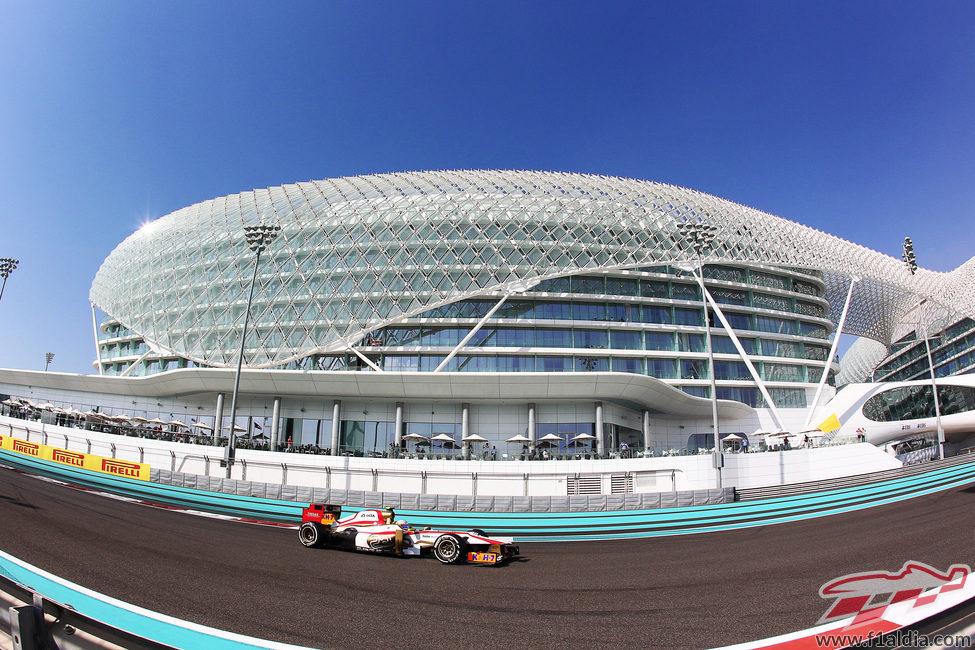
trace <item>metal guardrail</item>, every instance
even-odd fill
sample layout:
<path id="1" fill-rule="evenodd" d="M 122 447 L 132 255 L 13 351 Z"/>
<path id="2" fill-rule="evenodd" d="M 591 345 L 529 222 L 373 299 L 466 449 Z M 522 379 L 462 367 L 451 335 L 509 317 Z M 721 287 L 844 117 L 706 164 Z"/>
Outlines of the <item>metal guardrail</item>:
<path id="1" fill-rule="evenodd" d="M 757 488 L 740 489 L 735 492 L 735 501 L 750 501 L 771 498 L 800 495 L 835 489 L 854 487 L 887 480 L 918 475 L 938 469 L 975 462 L 975 457 L 968 454 L 887 470 L 851 476 L 807 482 Z"/>

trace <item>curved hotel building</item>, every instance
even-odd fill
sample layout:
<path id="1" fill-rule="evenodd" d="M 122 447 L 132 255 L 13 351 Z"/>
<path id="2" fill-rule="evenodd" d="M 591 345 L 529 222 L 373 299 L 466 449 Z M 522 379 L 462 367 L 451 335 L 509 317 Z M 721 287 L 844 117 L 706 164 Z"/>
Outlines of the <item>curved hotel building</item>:
<path id="1" fill-rule="evenodd" d="M 97 376 L 28 377 L 0 370 L 0 391 L 19 395 L 18 383 L 67 404 L 106 406 L 225 424 L 253 277 L 253 296 L 246 336 L 237 424 L 253 434 L 326 448 L 333 454 L 378 455 L 411 440 L 437 440 L 504 448 L 511 437 L 523 436 L 526 447 L 547 437 L 557 453 L 584 443 L 599 452 L 620 448 L 693 451 L 713 445 L 713 389 L 720 436 L 809 430 L 833 414 L 839 427 L 823 427 L 828 436 L 863 434 L 875 444 L 902 438 L 901 420 L 930 418 L 923 404 L 908 413 L 875 406 L 905 399 L 876 397 L 886 389 L 907 390 L 916 403 L 931 395 L 925 346 L 917 325 L 943 334 L 933 339 L 936 374 L 956 387 L 944 400 L 945 431 L 962 441 L 969 433 L 975 390 L 964 374 L 975 368 L 975 259 L 950 273 L 910 270 L 902 261 L 772 215 L 699 192 L 652 182 L 576 174 L 509 171 L 443 171 L 376 175 L 298 183 L 204 201 L 153 221 L 126 239 L 108 256 L 94 280 L 89 298 L 106 316 L 97 329 Z M 244 227 L 262 225 L 280 229 L 257 260 L 245 241 Z M 840 365 L 830 338 L 838 331 L 862 337 Z M 911 434 L 932 436 L 934 422 Z"/>

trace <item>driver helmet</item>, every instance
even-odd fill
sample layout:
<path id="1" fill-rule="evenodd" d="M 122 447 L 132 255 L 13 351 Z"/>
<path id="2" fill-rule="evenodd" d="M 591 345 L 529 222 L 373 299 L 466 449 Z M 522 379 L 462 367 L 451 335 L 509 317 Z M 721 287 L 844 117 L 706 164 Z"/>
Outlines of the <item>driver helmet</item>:
<path id="1" fill-rule="evenodd" d="M 405 529 L 409 526 L 405 520 L 397 520 L 394 524 L 401 527 L 401 528 Z"/>

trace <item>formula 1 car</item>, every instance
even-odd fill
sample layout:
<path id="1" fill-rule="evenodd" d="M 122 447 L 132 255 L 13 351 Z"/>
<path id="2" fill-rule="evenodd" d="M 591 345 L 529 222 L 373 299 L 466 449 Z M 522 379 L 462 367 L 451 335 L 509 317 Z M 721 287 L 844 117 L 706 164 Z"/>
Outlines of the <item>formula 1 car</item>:
<path id="1" fill-rule="evenodd" d="M 410 527 L 404 520 L 394 521 L 394 510 L 367 509 L 340 519 L 341 506 L 312 504 L 302 510 L 302 523 L 299 529 L 299 539 L 304 546 L 311 548 L 331 547 L 368 552 L 412 556 L 432 554 L 440 563 L 451 564 L 466 562 L 498 564 L 519 555 L 519 549 L 510 537 L 492 537 L 477 529 L 462 532 L 456 531 L 421 529 Z"/>

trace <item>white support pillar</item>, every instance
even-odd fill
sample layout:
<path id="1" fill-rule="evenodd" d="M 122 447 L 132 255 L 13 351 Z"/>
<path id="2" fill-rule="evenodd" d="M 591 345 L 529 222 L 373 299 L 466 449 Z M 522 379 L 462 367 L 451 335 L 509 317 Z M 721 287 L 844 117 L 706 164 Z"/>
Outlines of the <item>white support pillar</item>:
<path id="1" fill-rule="evenodd" d="M 462 403 L 461 422 L 462 454 L 463 458 L 470 458 L 470 443 L 462 440 L 470 435 L 469 421 L 470 407 L 469 403 Z"/>
<path id="2" fill-rule="evenodd" d="M 597 437 L 597 451 L 600 456 L 606 453 L 606 442 L 604 438 L 603 425 L 603 402 L 595 402 L 595 434 Z"/>
<path id="3" fill-rule="evenodd" d="M 395 407 L 394 438 L 395 445 L 402 448 L 404 408 L 403 402 L 396 402 Z"/>
<path id="4" fill-rule="evenodd" d="M 381 368 L 363 354 L 353 347 L 349 347 L 348 350 L 355 354 L 362 361 L 375 371 L 380 373 L 384 372 Z"/>
<path id="5" fill-rule="evenodd" d="M 527 436 L 530 440 L 529 442 L 530 448 L 534 448 L 537 434 L 536 433 L 536 403 L 528 403 L 528 417 Z"/>
<path id="6" fill-rule="evenodd" d="M 852 296 L 854 286 L 861 279 L 852 275 L 849 289 L 829 352 L 812 404 L 809 409 L 804 425 L 804 429 L 808 428 L 814 415 L 820 399 L 822 392 L 827 381 L 829 369 L 835 356 L 839 341 L 842 333 Z"/>
<path id="7" fill-rule="evenodd" d="M 651 446 L 651 425 L 650 410 L 644 410 L 642 416 L 642 426 L 644 442 L 644 449 L 649 450 Z"/>
<path id="8" fill-rule="evenodd" d="M 275 451 L 277 448 L 279 437 L 279 426 L 281 402 L 281 397 L 275 397 L 274 400 L 272 410 L 272 419 L 270 432 L 269 447 L 270 451 Z"/>
<path id="9" fill-rule="evenodd" d="M 502 297 L 472 329 L 468 333 L 437 367 L 433 372 L 436 373 L 440 372 L 452 359 L 495 313 L 509 297 L 509 293 Z"/>
<path id="10" fill-rule="evenodd" d="M 340 414 L 341 404 L 340 400 L 335 400 L 333 404 L 332 426 L 331 437 L 331 448 L 330 453 L 334 456 L 339 455 L 340 429 Z"/>
<path id="11" fill-rule="evenodd" d="M 94 340 L 99 376 L 103 374 L 103 367 L 100 352 L 100 348 L 98 338 L 98 331 L 95 312 L 95 307 L 93 303 L 90 303 L 91 307 Z"/>
<path id="12" fill-rule="evenodd" d="M 772 399 L 759 374 L 753 365 L 735 333 L 718 305 L 706 288 L 702 278 L 695 273 L 694 277 L 698 282 L 708 302 L 721 322 L 723 327 L 728 334 L 766 401 L 780 429 L 784 429 L 783 421 Z"/>
<path id="13" fill-rule="evenodd" d="M 224 402 L 225 393 L 218 393 L 215 411 L 214 422 L 214 429 L 213 434 L 215 443 L 218 443 L 220 439 L 222 431 L 222 426 Z"/>

